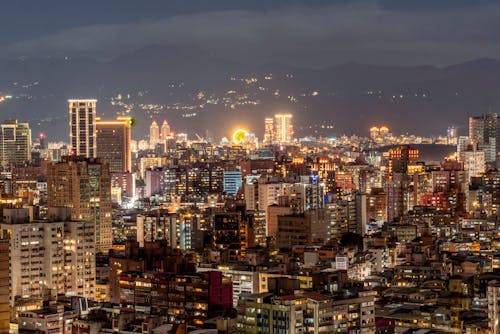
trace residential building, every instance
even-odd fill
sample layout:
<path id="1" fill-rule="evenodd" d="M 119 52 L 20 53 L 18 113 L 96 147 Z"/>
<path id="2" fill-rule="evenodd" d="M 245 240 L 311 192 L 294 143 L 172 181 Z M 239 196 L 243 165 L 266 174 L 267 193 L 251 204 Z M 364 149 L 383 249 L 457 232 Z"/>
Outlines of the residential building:
<path id="1" fill-rule="evenodd" d="M 97 252 L 107 253 L 111 246 L 112 242 L 112 213 L 111 190 L 111 176 L 109 170 L 109 164 L 98 159 L 88 159 L 80 157 L 64 157 L 62 161 L 57 163 L 50 163 L 47 169 L 48 207 L 58 207 L 63 206 L 71 208 L 71 218 L 74 220 L 81 220 L 94 223 L 95 233 L 95 243 Z"/>

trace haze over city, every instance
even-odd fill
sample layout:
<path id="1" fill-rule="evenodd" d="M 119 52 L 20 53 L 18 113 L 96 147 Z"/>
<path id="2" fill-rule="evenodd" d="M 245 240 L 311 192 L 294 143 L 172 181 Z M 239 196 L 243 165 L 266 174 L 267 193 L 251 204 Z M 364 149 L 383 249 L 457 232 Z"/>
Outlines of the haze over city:
<path id="1" fill-rule="evenodd" d="M 263 117 L 278 112 L 292 112 L 309 127 L 324 122 L 335 123 L 334 135 L 345 133 L 367 134 L 370 125 L 359 121 L 386 123 L 398 133 L 409 132 L 408 122 L 419 135 L 442 134 L 449 125 L 464 127 L 471 112 L 486 113 L 497 108 L 500 65 L 496 60 L 500 51 L 495 40 L 499 29 L 495 15 L 500 5 L 493 1 L 315 1 L 180 1 L 152 1 L 139 6 L 135 1 L 90 1 L 66 7 L 62 1 L 49 1 L 50 5 L 27 1 L 5 4 L 0 25 L 6 33 L 1 36 L 0 67 L 3 79 L 0 85 L 0 95 L 13 98 L 0 104 L 0 112 L 8 117 L 23 115 L 39 133 L 56 126 L 58 140 L 65 131 L 61 124 L 67 122 L 64 101 L 68 98 L 90 96 L 99 100 L 99 114 L 109 116 L 128 110 L 137 120 L 137 134 L 146 135 L 152 108 L 185 131 L 205 132 L 196 125 L 203 124 L 219 137 L 229 134 L 215 119 L 225 118 L 233 127 L 243 118 L 255 132 L 263 133 L 262 125 L 247 115 L 256 113 Z M 110 101 L 119 94 L 131 97 L 127 106 L 113 106 Z M 432 115 L 436 121 L 429 123 L 421 120 Z M 273 73 L 273 81 L 263 79 Z"/>

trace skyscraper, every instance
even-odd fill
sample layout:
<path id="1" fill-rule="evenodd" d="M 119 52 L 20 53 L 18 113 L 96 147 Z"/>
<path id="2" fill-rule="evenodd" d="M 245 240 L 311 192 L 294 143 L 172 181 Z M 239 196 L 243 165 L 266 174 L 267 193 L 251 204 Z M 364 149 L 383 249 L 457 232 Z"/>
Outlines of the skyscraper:
<path id="1" fill-rule="evenodd" d="M 497 133 L 497 125 L 498 119 L 497 114 L 493 113 L 491 114 L 487 114 L 480 116 L 469 117 L 469 136 L 472 142 L 476 145 L 481 144 L 485 144 L 490 143 L 491 138 L 496 139 Z"/>
<path id="2" fill-rule="evenodd" d="M 77 156 L 82 156 L 88 158 L 96 158 L 96 104 L 97 100 L 93 99 L 68 99 L 69 106 L 70 122 L 70 138 L 71 154 Z"/>
<path id="3" fill-rule="evenodd" d="M 500 146 L 500 123 L 496 113 L 493 113 L 480 116 L 469 117 L 469 136 L 474 147 L 485 152 L 485 156 L 486 162 L 494 163 L 496 161 Z"/>
<path id="4" fill-rule="evenodd" d="M 111 192 L 111 178 L 109 170 L 109 164 L 96 159 L 89 159 L 81 157 L 63 157 L 62 161 L 58 163 L 51 163 L 47 168 L 47 180 L 48 202 L 48 207 L 71 207 L 71 219 L 87 221 L 94 223 L 95 229 L 95 235 L 96 251 L 99 252 L 107 253 L 112 244 L 112 215 Z"/>
<path id="5" fill-rule="evenodd" d="M 6 120 L 4 123 L 0 125 L 0 166 L 5 167 L 11 165 L 16 165 L 28 162 L 31 158 L 31 145 L 32 139 L 31 134 L 31 130 L 28 123 L 20 123 L 16 120 Z"/>
<path id="6" fill-rule="evenodd" d="M 291 143 L 293 140 L 293 135 L 292 114 L 275 114 L 275 133 L 276 139 L 275 137 L 276 142 L 282 144 Z"/>
<path id="7" fill-rule="evenodd" d="M 264 142 L 266 144 L 273 144 L 275 140 L 275 130 L 274 119 L 272 118 L 265 118 L 265 123 Z"/>
<path id="8" fill-rule="evenodd" d="M 160 141 L 160 136 L 159 127 L 156 121 L 153 121 L 150 127 L 150 146 L 153 147 Z"/>
<path id="9" fill-rule="evenodd" d="M 463 161 L 464 165 L 464 170 L 468 171 L 469 177 L 473 177 L 478 176 L 482 174 L 486 171 L 486 163 L 485 152 L 474 148 L 475 149 L 463 151 L 463 155 L 464 159 Z"/>
<path id="10" fill-rule="evenodd" d="M 110 173 L 116 173 L 131 172 L 132 167 L 131 160 L 131 131 L 132 119 L 129 117 L 119 117 L 114 121 L 105 121 L 98 118 L 96 122 L 97 135 L 96 137 L 97 157 L 108 163 L 110 168 Z"/>
<path id="11" fill-rule="evenodd" d="M 162 125 L 161 128 L 160 136 L 160 140 L 165 141 L 166 139 L 170 137 L 170 127 L 167 121 L 165 120 L 164 120 Z"/>
<path id="12" fill-rule="evenodd" d="M 459 136 L 457 142 L 457 161 L 463 163 L 465 159 L 465 155 L 464 152 L 468 150 L 470 145 L 472 150 L 472 147 L 470 143 L 470 138 L 467 136 Z"/>

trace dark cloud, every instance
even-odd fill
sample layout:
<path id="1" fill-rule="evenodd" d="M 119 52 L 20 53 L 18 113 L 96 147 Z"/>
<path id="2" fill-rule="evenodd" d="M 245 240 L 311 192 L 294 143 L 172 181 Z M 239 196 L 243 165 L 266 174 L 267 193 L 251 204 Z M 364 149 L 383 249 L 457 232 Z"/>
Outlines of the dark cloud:
<path id="1" fill-rule="evenodd" d="M 94 2 L 82 2 L 72 11 L 63 6 L 55 10 L 47 19 L 58 17 L 65 22 L 64 27 L 53 26 L 48 32 L 25 36 L 4 44 L 3 56 L 36 55 L 83 55 L 102 58 L 110 58 L 152 44 L 175 45 L 183 44 L 199 47 L 221 58 L 259 63 L 280 62 L 298 66 L 320 67 L 351 61 L 384 64 L 447 64 L 479 57 L 500 57 L 500 47 L 496 42 L 500 33 L 498 18 L 500 4 L 492 1 L 470 1 L 454 0 L 426 1 L 385 0 L 290 1 L 205 1 L 124 1 L 106 0 L 99 6 Z M 27 16 L 34 10 L 31 6 Z"/>
<path id="2" fill-rule="evenodd" d="M 424 11 L 434 11 L 451 10 L 461 8 L 482 7 L 490 4 L 494 4 L 498 2 L 497 0 L 379 0 L 379 3 L 382 8 L 392 10 L 415 11 L 415 10 Z"/>

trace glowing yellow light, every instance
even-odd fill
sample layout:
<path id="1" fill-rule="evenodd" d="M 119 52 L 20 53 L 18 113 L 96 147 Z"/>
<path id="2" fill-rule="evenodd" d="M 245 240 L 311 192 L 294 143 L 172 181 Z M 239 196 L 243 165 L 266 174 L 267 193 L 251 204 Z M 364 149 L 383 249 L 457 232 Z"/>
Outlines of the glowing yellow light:
<path id="1" fill-rule="evenodd" d="M 248 134 L 248 132 L 246 130 L 242 129 L 237 129 L 237 130 L 233 132 L 232 139 L 233 143 L 237 144 L 241 144 L 245 139 L 245 138 Z"/>

